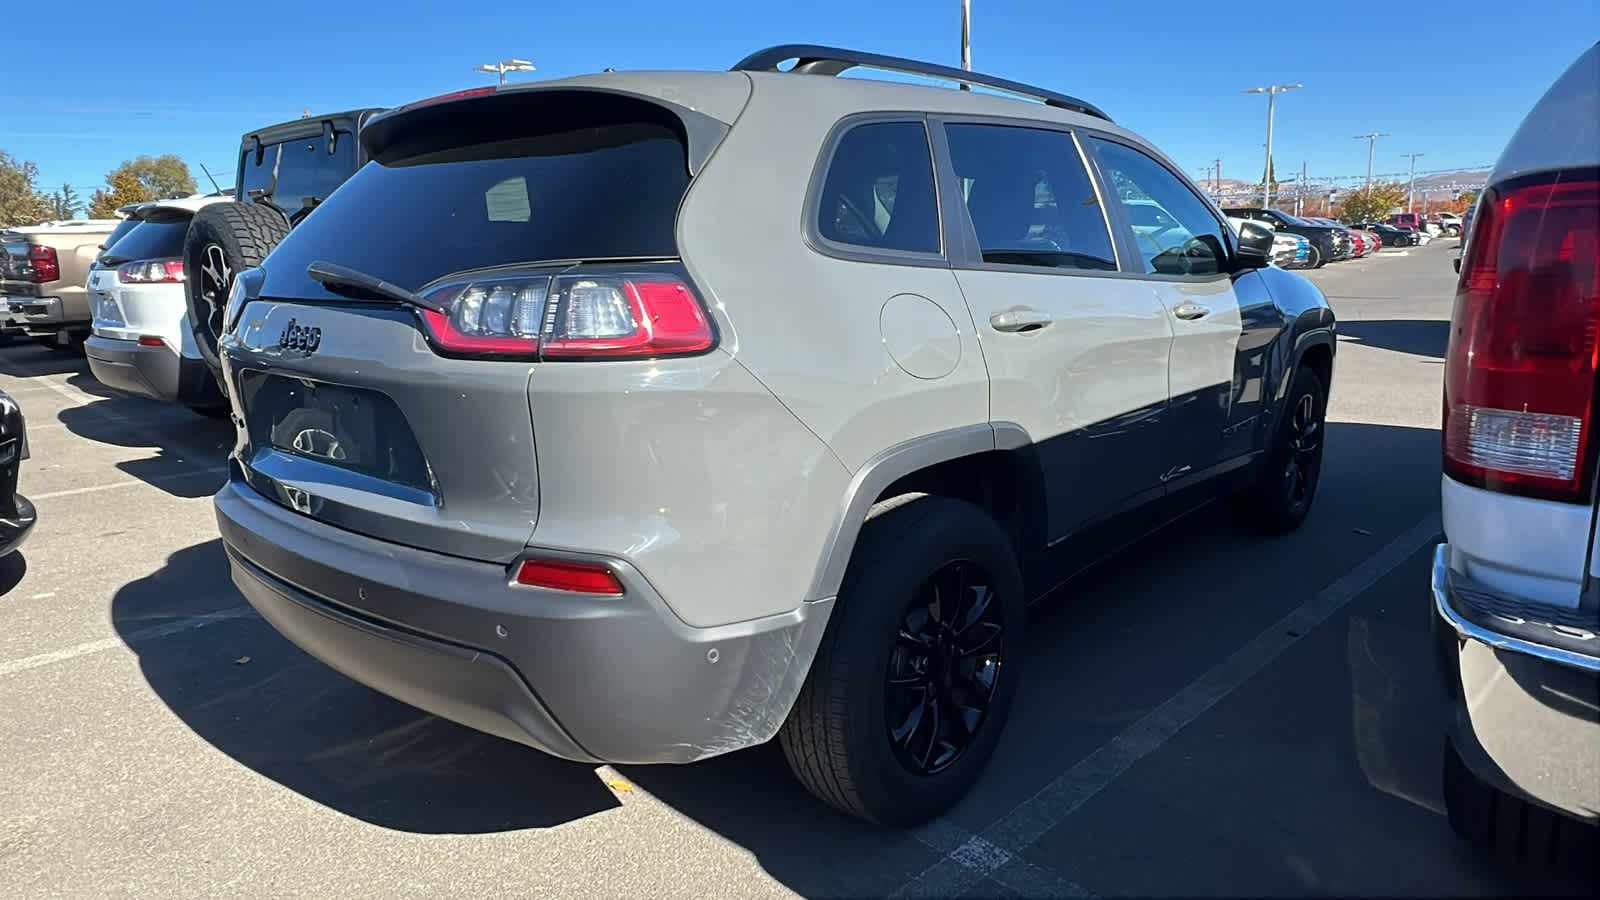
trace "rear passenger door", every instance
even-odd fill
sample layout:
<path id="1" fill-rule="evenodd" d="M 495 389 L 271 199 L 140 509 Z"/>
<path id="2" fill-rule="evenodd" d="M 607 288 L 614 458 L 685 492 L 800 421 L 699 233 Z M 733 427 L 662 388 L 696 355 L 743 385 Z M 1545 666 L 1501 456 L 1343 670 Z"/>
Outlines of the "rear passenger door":
<path id="1" fill-rule="evenodd" d="M 1102 198 L 1073 133 L 1051 127 L 963 117 L 943 117 L 937 130 L 947 216 L 957 216 L 965 247 L 953 248 L 952 263 L 977 327 L 991 381 L 991 420 L 1021 426 L 1029 435 L 1044 477 L 1049 534 L 1052 539 L 1162 493 L 1171 326 L 1150 285 L 1123 276 Z"/>
<path id="2" fill-rule="evenodd" d="M 1246 423 L 1261 409 L 1265 350 L 1247 345 L 1241 356 L 1241 338 L 1245 330 L 1230 260 L 1235 241 L 1233 231 L 1207 201 L 1165 164 L 1130 144 L 1097 135 L 1086 139 L 1111 195 L 1108 200 L 1126 223 L 1124 236 L 1134 244 L 1136 276 L 1156 294 L 1174 332 L 1170 371 L 1171 410 L 1164 462 L 1169 485 L 1176 489 L 1239 464 L 1251 449 L 1249 430 L 1231 426 Z M 1253 271 L 1242 274 L 1251 306 L 1261 306 L 1262 327 L 1251 339 L 1269 341 L 1277 332 L 1278 322 L 1269 297 Z"/>

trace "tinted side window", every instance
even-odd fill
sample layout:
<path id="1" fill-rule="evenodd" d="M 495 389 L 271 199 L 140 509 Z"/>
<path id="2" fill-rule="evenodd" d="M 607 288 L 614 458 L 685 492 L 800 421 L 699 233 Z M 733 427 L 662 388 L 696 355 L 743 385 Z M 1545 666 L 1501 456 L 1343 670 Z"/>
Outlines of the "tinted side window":
<path id="1" fill-rule="evenodd" d="M 246 197 L 266 196 L 291 214 L 325 198 L 354 172 L 357 139 L 349 132 L 338 132 L 334 155 L 327 154 L 327 141 L 320 135 L 265 146 L 261 163 L 257 166 L 254 153 L 247 149 L 242 156 Z"/>
<path id="2" fill-rule="evenodd" d="M 1226 248 L 1221 222 L 1211 213 L 1209 206 L 1165 167 L 1147 155 L 1121 144 L 1095 139 L 1095 144 L 1109 179 L 1127 214 L 1148 274 L 1209 276 L 1222 271 L 1222 262 L 1216 248 Z M 1214 246 L 1200 240 L 1205 235 L 1211 235 L 1218 243 Z"/>
<path id="3" fill-rule="evenodd" d="M 954 168 L 962 184 L 966 209 L 976 233 L 985 262 L 1060 268 L 1114 271 L 1117 267 L 1110 231 L 1097 195 L 1071 135 L 1061 132 L 1000 125 L 950 124 L 945 127 Z"/>
<path id="4" fill-rule="evenodd" d="M 925 128 L 920 122 L 883 122 L 854 126 L 841 138 L 829 163 L 818 212 L 817 232 L 830 241 L 880 250 L 938 253 L 942 249 L 932 163 Z"/>

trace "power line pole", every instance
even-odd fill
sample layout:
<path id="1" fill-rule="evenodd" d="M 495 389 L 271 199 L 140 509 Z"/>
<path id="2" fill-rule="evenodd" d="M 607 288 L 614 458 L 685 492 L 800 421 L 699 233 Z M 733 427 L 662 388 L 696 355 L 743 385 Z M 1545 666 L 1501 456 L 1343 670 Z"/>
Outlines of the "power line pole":
<path id="1" fill-rule="evenodd" d="M 1389 136 L 1388 133 L 1367 133 L 1369 134 L 1358 135 L 1353 138 L 1358 140 L 1365 139 L 1369 141 L 1369 159 L 1366 180 L 1365 184 L 1368 189 L 1371 186 L 1375 140 L 1380 137 L 1384 137 Z"/>
<path id="2" fill-rule="evenodd" d="M 1275 100 L 1275 94 L 1302 87 L 1300 83 L 1283 84 L 1245 89 L 1244 94 L 1265 93 L 1269 96 L 1268 110 L 1266 150 L 1266 161 L 1263 180 L 1263 208 L 1270 208 L 1272 147 Z"/>
<path id="3" fill-rule="evenodd" d="M 1304 197 L 1307 187 L 1307 163 L 1303 159 L 1299 190 L 1296 197 L 1295 216 L 1301 216 L 1304 206 Z"/>
<path id="4" fill-rule="evenodd" d="M 1220 193 L 1221 189 L 1220 162 L 1220 158 L 1214 159 L 1215 183 L 1215 189 Z"/>
<path id="5" fill-rule="evenodd" d="M 1408 180 L 1407 199 L 1407 213 L 1414 212 L 1415 167 L 1415 159 L 1426 154 L 1422 153 L 1403 154 L 1410 158 L 1410 172 Z"/>

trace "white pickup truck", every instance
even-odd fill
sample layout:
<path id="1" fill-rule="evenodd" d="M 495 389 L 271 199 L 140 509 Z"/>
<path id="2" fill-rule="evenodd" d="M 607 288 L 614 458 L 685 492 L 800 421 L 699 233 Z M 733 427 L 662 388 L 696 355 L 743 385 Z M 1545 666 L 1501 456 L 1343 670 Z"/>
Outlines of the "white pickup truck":
<path id="1" fill-rule="evenodd" d="M 1446 539 L 1437 549 L 1432 575 L 1437 645 L 1448 701 L 1444 786 L 1450 822 L 1463 839 L 1540 860 L 1573 843 L 1591 855 L 1600 811 L 1600 546 L 1596 540 L 1600 439 L 1595 435 L 1600 367 L 1600 44 L 1594 44 L 1559 78 L 1525 119 L 1494 167 L 1465 239 L 1444 374 L 1442 517 Z"/>

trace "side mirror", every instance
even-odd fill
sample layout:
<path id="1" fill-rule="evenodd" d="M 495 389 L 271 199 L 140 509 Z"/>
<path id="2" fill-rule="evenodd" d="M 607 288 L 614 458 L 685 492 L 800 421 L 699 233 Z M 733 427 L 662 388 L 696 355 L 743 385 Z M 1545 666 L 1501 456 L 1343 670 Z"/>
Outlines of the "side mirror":
<path id="1" fill-rule="evenodd" d="M 1246 220 L 1240 223 L 1238 228 L 1239 236 L 1237 252 L 1237 258 L 1242 267 L 1263 267 L 1270 264 L 1275 233 L 1273 229 L 1255 221 Z"/>

